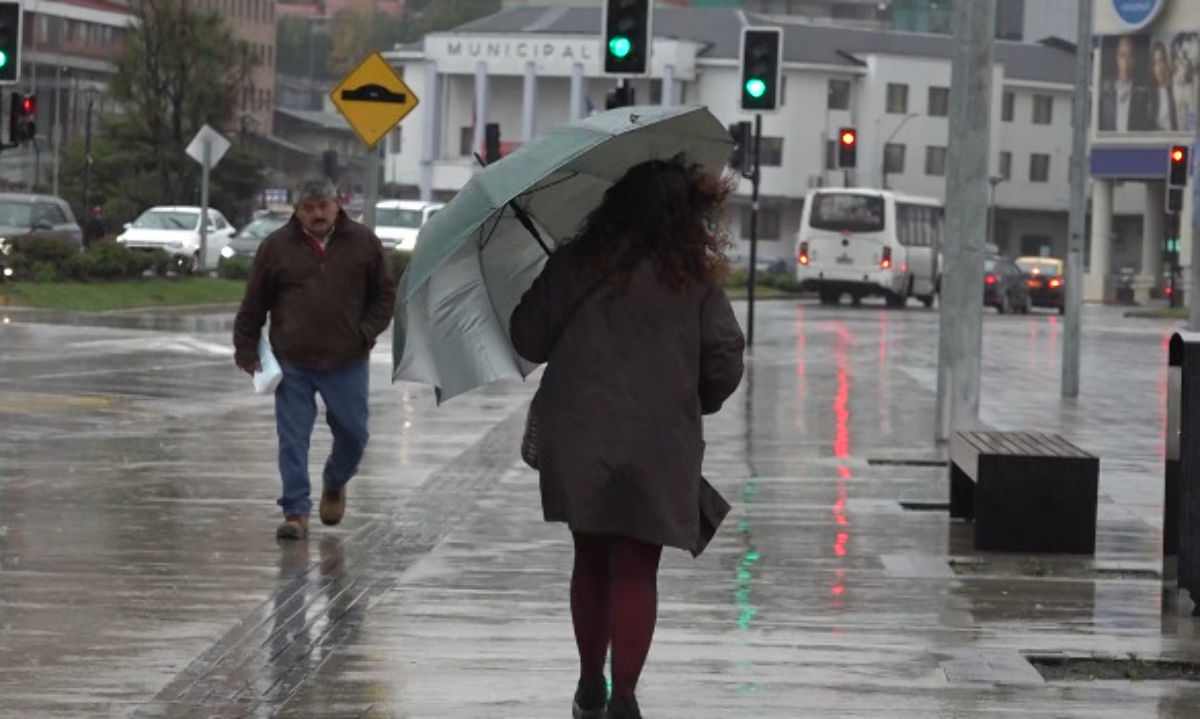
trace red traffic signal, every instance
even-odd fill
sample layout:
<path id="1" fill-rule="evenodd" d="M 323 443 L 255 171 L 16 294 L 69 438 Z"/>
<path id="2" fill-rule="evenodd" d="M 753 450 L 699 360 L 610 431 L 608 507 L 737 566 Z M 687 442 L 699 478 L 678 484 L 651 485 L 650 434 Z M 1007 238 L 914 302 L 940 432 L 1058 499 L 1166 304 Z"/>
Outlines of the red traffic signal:
<path id="1" fill-rule="evenodd" d="M 838 168 L 847 169 L 856 167 L 857 144 L 857 133 L 855 128 L 849 127 L 844 127 L 839 130 L 838 137 L 839 141 L 838 148 Z"/>
<path id="2" fill-rule="evenodd" d="M 36 118 L 37 102 L 36 95 L 24 95 L 14 92 L 11 96 L 9 126 L 9 144 L 16 145 L 33 139 L 36 135 Z"/>
<path id="3" fill-rule="evenodd" d="M 1168 167 L 1168 187 L 1182 187 L 1187 184 L 1188 166 L 1188 147 L 1183 145 L 1175 145 L 1170 147 L 1168 155 L 1169 160 Z"/>

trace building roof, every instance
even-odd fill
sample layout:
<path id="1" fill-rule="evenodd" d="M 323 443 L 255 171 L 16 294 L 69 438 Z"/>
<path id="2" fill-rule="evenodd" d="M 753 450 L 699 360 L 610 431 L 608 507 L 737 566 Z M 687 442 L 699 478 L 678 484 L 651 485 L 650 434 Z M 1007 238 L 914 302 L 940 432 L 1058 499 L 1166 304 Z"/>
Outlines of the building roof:
<path id="1" fill-rule="evenodd" d="M 784 28 L 784 57 L 786 62 L 851 67 L 859 66 L 856 57 L 875 54 L 951 59 L 953 51 L 953 37 L 943 35 L 883 30 L 847 28 L 809 24 L 799 20 L 753 15 L 726 8 L 663 8 L 655 10 L 653 31 L 656 36 L 696 41 L 704 46 L 699 57 L 709 59 L 737 59 L 740 51 L 740 34 L 743 23 L 755 26 L 778 26 Z M 568 8 L 516 7 L 461 26 L 451 32 L 499 34 L 510 33 L 595 34 L 601 26 L 600 8 Z M 1004 66 L 1007 79 L 1068 84 L 1074 83 L 1074 54 L 1046 44 L 996 40 L 994 60 Z"/>
<path id="2" fill-rule="evenodd" d="M 343 116 L 337 113 L 331 113 L 320 111 L 300 110 L 281 107 L 277 107 L 273 110 L 279 114 L 309 124 L 332 130 L 340 130 L 350 132 L 351 128 Z"/>

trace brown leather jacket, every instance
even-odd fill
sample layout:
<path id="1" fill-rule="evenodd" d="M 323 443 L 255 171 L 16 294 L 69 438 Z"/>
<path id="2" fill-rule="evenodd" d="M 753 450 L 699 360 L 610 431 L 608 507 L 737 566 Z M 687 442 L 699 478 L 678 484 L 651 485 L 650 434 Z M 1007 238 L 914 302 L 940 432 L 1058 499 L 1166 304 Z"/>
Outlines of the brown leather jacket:
<path id="1" fill-rule="evenodd" d="M 366 227 L 340 213 L 323 258 L 305 236 L 296 218 L 264 239 L 257 252 L 243 300 L 234 325 L 235 360 L 243 368 L 256 360 L 262 327 L 270 313 L 270 342 L 279 361 L 314 368 L 328 368 L 366 359 L 377 338 L 391 322 L 396 289 L 380 240 Z"/>

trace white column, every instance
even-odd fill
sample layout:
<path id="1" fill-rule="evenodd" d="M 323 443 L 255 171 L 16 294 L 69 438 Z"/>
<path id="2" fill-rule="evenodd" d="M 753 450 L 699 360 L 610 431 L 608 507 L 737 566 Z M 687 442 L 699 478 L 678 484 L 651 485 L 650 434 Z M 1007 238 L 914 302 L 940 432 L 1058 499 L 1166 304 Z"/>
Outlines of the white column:
<path id="1" fill-rule="evenodd" d="M 523 110 L 522 141 L 528 143 L 536 133 L 537 83 L 537 65 L 533 62 L 527 62 L 525 68 L 523 95 Z"/>
<path id="2" fill-rule="evenodd" d="M 1094 179 L 1092 191 L 1092 220 L 1090 258 L 1084 284 L 1084 300 L 1088 302 L 1103 302 L 1105 298 L 1105 283 L 1109 273 L 1112 239 L 1113 182 L 1107 179 Z"/>
<path id="3" fill-rule="evenodd" d="M 1145 182 L 1145 205 L 1143 219 L 1141 270 L 1135 298 L 1139 302 L 1149 301 L 1149 290 L 1161 282 L 1163 265 L 1162 260 L 1162 252 L 1164 244 L 1165 214 L 1165 184 L 1160 181 Z"/>
<path id="4" fill-rule="evenodd" d="M 428 97 L 423 105 L 423 116 L 420 183 L 419 188 L 421 200 L 428 202 L 432 201 L 435 163 L 439 155 L 438 148 L 438 129 L 441 124 L 440 79 L 436 63 L 430 60 L 426 66 L 425 86 Z M 391 160 L 393 165 L 399 162 L 399 158 Z"/>
<path id="5" fill-rule="evenodd" d="M 472 152 L 483 154 L 483 147 L 485 140 L 485 132 L 488 119 L 489 88 L 488 67 L 486 61 L 481 61 L 477 64 L 475 79 L 475 119 Z"/>
<path id="6" fill-rule="evenodd" d="M 664 71 L 662 81 L 662 90 L 661 105 L 664 107 L 672 107 L 676 104 L 675 99 L 675 69 L 673 65 L 669 64 L 664 66 Z"/>
<path id="7" fill-rule="evenodd" d="M 584 66 L 580 63 L 573 64 L 570 80 L 570 120 L 574 121 L 583 118 L 585 114 L 585 104 L 584 99 L 585 93 Z"/>

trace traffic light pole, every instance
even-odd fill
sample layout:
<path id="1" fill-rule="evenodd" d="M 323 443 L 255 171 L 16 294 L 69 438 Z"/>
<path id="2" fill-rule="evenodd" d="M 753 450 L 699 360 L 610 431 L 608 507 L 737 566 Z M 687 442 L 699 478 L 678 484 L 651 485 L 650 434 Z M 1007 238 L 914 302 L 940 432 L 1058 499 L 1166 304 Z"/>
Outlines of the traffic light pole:
<path id="1" fill-rule="evenodd" d="M 1200 251 L 1200 200 L 1200 172 L 1192 172 L 1190 179 L 1192 184 L 1191 225 L 1190 279 L 1187 289 L 1188 313 L 1188 329 L 1192 332 L 1200 331 Z M 1193 147 L 1188 159 L 1195 165 L 1200 159 L 1195 156 L 1200 148 L 1200 122 L 1198 122 Z M 1197 91 L 1200 98 L 1200 86 Z"/>
<path id="2" fill-rule="evenodd" d="M 754 340 L 756 280 L 757 248 L 757 231 L 759 204 L 760 170 L 760 151 L 762 131 L 762 115 L 756 113 L 752 160 L 752 206 L 750 232 L 750 256 L 748 272 L 748 313 L 746 341 L 748 347 L 752 347 Z"/>

